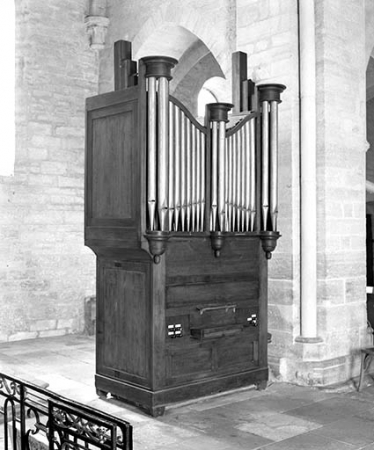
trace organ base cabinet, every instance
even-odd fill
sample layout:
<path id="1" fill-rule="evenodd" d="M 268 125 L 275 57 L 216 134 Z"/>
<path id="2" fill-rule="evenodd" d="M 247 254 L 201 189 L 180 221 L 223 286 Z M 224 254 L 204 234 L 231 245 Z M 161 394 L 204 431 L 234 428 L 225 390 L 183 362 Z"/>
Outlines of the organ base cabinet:
<path id="1" fill-rule="evenodd" d="M 205 127 L 197 122 L 183 105 L 168 93 L 169 73 L 177 61 L 164 57 L 151 57 L 140 60 L 137 81 L 118 90 L 87 99 L 86 167 L 85 174 L 85 243 L 97 255 L 96 389 L 102 395 L 109 393 L 156 416 L 163 413 L 166 405 L 252 384 L 265 388 L 268 377 L 267 356 L 267 261 L 275 247 L 279 234 L 276 229 L 277 211 L 276 168 L 276 112 L 282 85 L 267 85 L 258 87 L 261 108 L 240 115 L 231 128 L 226 128 L 231 105 L 224 103 L 208 105 Z"/>
<path id="2" fill-rule="evenodd" d="M 154 264 L 147 253 L 140 251 L 127 255 L 126 251 L 115 249 L 98 249 L 97 344 L 97 363 L 96 386 L 101 393 L 108 393 L 137 405 L 154 415 L 159 415 L 167 404 L 252 384 L 264 384 L 268 376 L 267 360 L 266 303 L 266 261 L 258 238 L 245 237 L 227 238 L 224 254 L 219 258 L 213 258 L 209 237 L 180 237 L 176 235 L 170 238 L 167 249 L 159 264 Z"/>

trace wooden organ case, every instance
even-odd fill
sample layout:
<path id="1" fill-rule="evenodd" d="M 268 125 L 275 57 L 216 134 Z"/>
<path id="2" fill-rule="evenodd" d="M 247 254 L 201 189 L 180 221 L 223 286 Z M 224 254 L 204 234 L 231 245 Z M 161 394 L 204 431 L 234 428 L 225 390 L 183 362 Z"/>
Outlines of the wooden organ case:
<path id="1" fill-rule="evenodd" d="M 284 86 L 276 84 L 257 86 L 258 108 L 238 115 L 235 125 L 228 127 L 228 114 L 233 105 L 220 103 L 207 105 L 205 125 L 201 125 L 181 103 L 169 94 L 170 73 L 178 61 L 167 57 L 149 57 L 139 60 L 138 69 L 131 59 L 131 44 L 120 40 L 115 46 L 116 64 L 122 69 L 116 76 L 116 90 L 87 99 L 86 167 L 85 178 L 85 242 L 97 255 L 96 388 L 99 394 L 109 394 L 140 407 L 154 416 L 162 414 L 168 404 L 252 384 L 265 388 L 268 377 L 267 352 L 267 262 L 279 236 L 277 229 L 277 109 Z"/>

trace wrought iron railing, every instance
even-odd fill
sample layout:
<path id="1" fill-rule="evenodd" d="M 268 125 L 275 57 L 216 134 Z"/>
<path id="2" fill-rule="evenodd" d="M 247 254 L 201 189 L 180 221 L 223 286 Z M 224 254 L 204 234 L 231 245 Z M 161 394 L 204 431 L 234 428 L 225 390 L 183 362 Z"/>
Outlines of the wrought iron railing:
<path id="1" fill-rule="evenodd" d="M 3 450 L 45 450 L 85 450 L 90 449 L 115 450 L 132 450 L 132 427 L 130 423 L 60 396 L 48 390 L 35 385 L 4 374 L 0 373 L 0 419 L 3 419 L 3 426 L 0 435 L 0 445 Z"/>

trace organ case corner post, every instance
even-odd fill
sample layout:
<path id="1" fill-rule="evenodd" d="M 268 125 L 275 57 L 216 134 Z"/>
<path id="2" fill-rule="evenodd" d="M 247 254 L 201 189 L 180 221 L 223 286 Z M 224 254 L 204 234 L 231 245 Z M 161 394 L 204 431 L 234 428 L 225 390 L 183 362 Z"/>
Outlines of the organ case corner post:
<path id="1" fill-rule="evenodd" d="M 261 222 L 261 231 L 260 235 L 262 243 L 267 259 L 270 259 L 280 234 L 277 229 L 278 209 L 278 105 L 281 101 L 281 93 L 285 90 L 285 86 L 281 84 L 264 84 L 258 86 L 259 98 L 259 102 L 261 109 L 261 116 L 262 120 L 261 131 L 262 140 L 261 145 L 261 160 L 262 164 L 261 177 L 261 211 L 262 215 Z"/>
<path id="2" fill-rule="evenodd" d="M 277 88 L 262 87 L 262 107 L 267 101 L 268 123 L 268 164 L 262 165 L 262 143 L 257 144 L 262 111 L 242 112 L 236 124 L 228 129 L 230 103 L 208 105 L 205 126 L 201 125 L 181 102 L 169 94 L 169 84 L 173 67 L 178 63 L 173 58 L 152 56 L 141 59 L 138 64 L 137 83 L 120 80 L 126 76 L 121 67 L 116 91 L 87 99 L 87 125 L 85 185 L 85 243 L 97 254 L 97 280 L 96 389 L 101 394 L 111 393 L 115 397 L 136 405 L 155 416 L 163 413 L 166 405 L 251 384 L 263 385 L 268 379 L 267 354 L 267 263 L 263 250 L 270 254 L 279 234 L 276 230 L 277 205 L 273 184 L 276 180 L 272 174 L 272 102 L 278 103 Z M 131 61 L 129 44 L 119 44 L 116 55 L 117 61 Z M 265 175 L 268 181 L 267 198 L 262 202 L 260 186 Z M 268 205 L 266 227 L 259 227 L 260 218 L 264 224 L 263 206 Z"/>

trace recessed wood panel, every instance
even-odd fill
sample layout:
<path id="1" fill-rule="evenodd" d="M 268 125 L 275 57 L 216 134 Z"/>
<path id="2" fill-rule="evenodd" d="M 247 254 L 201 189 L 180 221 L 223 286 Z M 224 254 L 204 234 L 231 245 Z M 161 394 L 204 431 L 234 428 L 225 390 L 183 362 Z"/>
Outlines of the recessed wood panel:
<path id="1" fill-rule="evenodd" d="M 137 110 L 135 101 L 112 109 L 110 114 L 103 116 L 99 114 L 93 115 L 92 125 L 92 149 L 91 153 L 92 179 L 92 196 L 91 213 L 93 219 L 117 219 L 124 220 L 133 219 L 137 197 L 134 193 L 134 176 L 136 172 L 136 164 L 134 160 L 135 125 Z"/>
<path id="2" fill-rule="evenodd" d="M 230 304 L 248 299 L 253 299 L 258 298 L 258 280 L 251 282 L 230 282 L 222 283 L 200 284 L 188 284 L 184 286 L 171 286 L 166 289 L 166 299 L 168 308 L 179 307 L 185 307 L 189 305 L 194 307 L 199 306 L 203 306 L 206 304 Z"/>
<path id="3" fill-rule="evenodd" d="M 212 349 L 208 347 L 208 348 L 199 347 L 192 349 L 183 349 L 182 351 L 173 353 L 170 356 L 170 373 L 171 377 L 187 377 L 191 375 L 197 376 L 202 373 L 209 373 L 212 369 Z"/>
<path id="4" fill-rule="evenodd" d="M 235 371 L 239 367 L 247 369 L 258 365 L 258 357 L 256 353 L 257 341 L 254 341 L 252 335 L 245 330 L 244 330 L 241 336 L 238 336 L 234 339 L 228 339 L 221 343 L 223 344 L 217 346 L 217 370 L 223 370 L 225 369 Z"/>
<path id="5" fill-rule="evenodd" d="M 149 357 L 150 347 L 149 330 L 146 322 L 149 318 L 147 283 L 147 273 L 137 268 L 135 263 L 133 271 L 127 268 L 104 267 L 101 272 L 100 282 L 101 286 L 100 313 L 98 328 L 100 335 L 100 345 L 102 352 L 98 354 L 99 363 L 105 374 L 119 378 L 135 379 L 138 377 L 144 379 L 149 377 Z"/>

